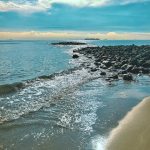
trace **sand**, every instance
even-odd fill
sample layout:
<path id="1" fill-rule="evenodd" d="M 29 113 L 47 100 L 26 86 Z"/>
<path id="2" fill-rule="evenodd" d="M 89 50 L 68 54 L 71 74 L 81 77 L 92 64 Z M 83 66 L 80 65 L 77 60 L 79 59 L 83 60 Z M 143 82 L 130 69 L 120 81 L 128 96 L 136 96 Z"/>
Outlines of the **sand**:
<path id="1" fill-rule="evenodd" d="M 108 139 L 108 143 L 106 145 L 106 150 L 150 150 L 150 97 L 147 97 L 139 104 L 132 109 L 119 124 L 111 133 Z"/>

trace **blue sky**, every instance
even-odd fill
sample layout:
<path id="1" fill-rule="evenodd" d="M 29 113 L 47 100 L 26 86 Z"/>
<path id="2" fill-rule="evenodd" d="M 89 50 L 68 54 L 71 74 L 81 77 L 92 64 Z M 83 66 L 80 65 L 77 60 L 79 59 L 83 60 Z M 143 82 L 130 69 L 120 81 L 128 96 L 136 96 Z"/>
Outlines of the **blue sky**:
<path id="1" fill-rule="evenodd" d="M 150 33 L 150 0 L 89 0 L 0 0 L 0 31 L 3 32 L 9 31 L 10 32 L 19 31 L 17 32 L 26 31 L 39 31 L 43 32 L 54 31 L 68 31 L 101 32 L 103 33 L 114 32 L 121 33 L 119 32 L 138 33 Z"/>

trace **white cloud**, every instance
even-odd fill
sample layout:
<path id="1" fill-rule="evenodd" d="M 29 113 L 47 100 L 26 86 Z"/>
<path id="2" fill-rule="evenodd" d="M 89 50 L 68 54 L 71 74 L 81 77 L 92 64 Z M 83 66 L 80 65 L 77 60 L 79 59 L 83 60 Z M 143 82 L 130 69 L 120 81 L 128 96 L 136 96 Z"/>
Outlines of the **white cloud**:
<path id="1" fill-rule="evenodd" d="M 113 4 L 125 4 L 132 3 L 141 2 L 150 1 L 150 0 L 50 0 L 48 1 L 52 4 L 53 3 L 62 3 L 70 5 L 82 7 L 89 6 L 103 6 Z"/>
<path id="2" fill-rule="evenodd" d="M 34 12 L 45 11 L 51 7 L 54 3 L 61 3 L 70 5 L 78 7 L 92 7 L 110 5 L 121 4 L 119 5 L 131 3 L 140 2 L 150 1 L 150 0 L 38 0 L 35 2 L 34 0 L 34 3 L 28 0 L 29 1 L 22 1 L 18 0 L 18 3 L 17 0 L 13 1 L 14 0 L 4 1 L 0 0 L 0 11 L 12 11 L 29 12 L 30 13 Z"/>
<path id="3" fill-rule="evenodd" d="M 9 11 L 13 11 L 26 12 L 30 13 L 34 12 L 45 11 L 51 7 L 51 4 L 49 0 L 39 0 L 34 4 L 30 2 L 18 3 L 17 3 L 10 1 L 8 2 L 0 1 L 0 11 L 2 12 Z"/>
<path id="4" fill-rule="evenodd" d="M 79 7 L 94 6 L 102 6 L 107 4 L 110 0 L 51 0 L 51 3 L 62 3 L 70 5 Z"/>

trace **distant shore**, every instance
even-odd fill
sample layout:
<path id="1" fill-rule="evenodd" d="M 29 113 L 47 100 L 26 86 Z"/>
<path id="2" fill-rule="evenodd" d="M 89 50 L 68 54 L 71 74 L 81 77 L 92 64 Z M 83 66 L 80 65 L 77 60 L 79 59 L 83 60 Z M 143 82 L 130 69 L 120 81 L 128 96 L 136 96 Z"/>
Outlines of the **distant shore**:
<path id="1" fill-rule="evenodd" d="M 51 45 L 65 45 L 63 46 L 68 45 L 68 46 L 71 45 L 69 46 L 74 45 L 87 45 L 87 43 L 79 42 L 57 42 L 55 43 L 51 43 Z"/>
<path id="2" fill-rule="evenodd" d="M 149 150 L 150 148 L 150 125 L 150 97 L 146 97 L 148 98 L 144 98 L 144 100 L 139 104 L 133 108 L 119 124 L 118 127 L 113 130 L 108 139 L 108 144 L 107 142 L 106 150 Z"/>

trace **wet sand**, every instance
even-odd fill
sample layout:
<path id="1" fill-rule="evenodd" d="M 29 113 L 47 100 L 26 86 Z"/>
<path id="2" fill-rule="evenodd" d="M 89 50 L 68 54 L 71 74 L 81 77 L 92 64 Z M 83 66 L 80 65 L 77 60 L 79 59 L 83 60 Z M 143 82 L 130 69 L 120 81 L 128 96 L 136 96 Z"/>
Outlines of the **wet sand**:
<path id="1" fill-rule="evenodd" d="M 149 150 L 150 148 L 150 107 L 150 97 L 147 97 L 139 104 L 132 109 L 119 124 L 118 127 L 114 129 L 111 133 L 109 139 L 108 137 L 108 142 L 106 148 L 106 150 Z"/>

